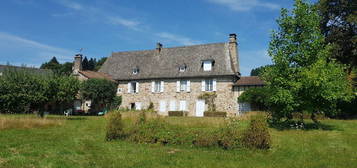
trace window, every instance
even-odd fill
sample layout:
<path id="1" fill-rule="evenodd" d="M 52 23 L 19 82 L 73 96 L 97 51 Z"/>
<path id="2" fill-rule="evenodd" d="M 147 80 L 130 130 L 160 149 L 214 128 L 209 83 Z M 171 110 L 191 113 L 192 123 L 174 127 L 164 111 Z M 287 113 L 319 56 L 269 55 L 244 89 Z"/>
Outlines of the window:
<path id="1" fill-rule="evenodd" d="M 206 91 L 210 92 L 212 91 L 216 91 L 216 79 L 205 79 L 207 80 L 202 80 L 202 91 Z"/>
<path id="2" fill-rule="evenodd" d="M 160 92 L 161 90 L 161 82 L 159 81 L 155 81 L 154 84 L 154 92 Z"/>
<path id="3" fill-rule="evenodd" d="M 203 61 L 203 70 L 206 71 L 211 71 L 212 69 L 212 65 L 213 61 L 211 60 L 205 60 L 207 61 Z"/>
<path id="4" fill-rule="evenodd" d="M 128 85 L 128 93 L 138 93 L 139 91 L 139 83 L 137 82 L 129 82 Z"/>
<path id="5" fill-rule="evenodd" d="M 177 83 L 177 92 L 190 92 L 190 81 L 188 80 L 178 80 Z"/>
<path id="6" fill-rule="evenodd" d="M 205 91 L 213 91 L 213 80 L 209 79 L 211 80 L 205 80 Z"/>
<path id="7" fill-rule="evenodd" d="M 117 88 L 117 93 L 122 93 L 122 88 Z"/>
<path id="8" fill-rule="evenodd" d="M 135 67 L 137 68 L 134 68 L 132 72 L 134 75 L 139 73 L 139 68 Z"/>
<path id="9" fill-rule="evenodd" d="M 157 93 L 165 91 L 164 90 L 164 81 L 152 81 L 152 92 Z"/>
<path id="10" fill-rule="evenodd" d="M 185 71 L 187 67 L 185 64 L 183 66 L 182 64 L 179 68 L 179 72 L 185 72 Z"/>
<path id="11" fill-rule="evenodd" d="M 180 83 L 180 91 L 186 91 L 187 89 L 187 80 L 181 80 Z"/>

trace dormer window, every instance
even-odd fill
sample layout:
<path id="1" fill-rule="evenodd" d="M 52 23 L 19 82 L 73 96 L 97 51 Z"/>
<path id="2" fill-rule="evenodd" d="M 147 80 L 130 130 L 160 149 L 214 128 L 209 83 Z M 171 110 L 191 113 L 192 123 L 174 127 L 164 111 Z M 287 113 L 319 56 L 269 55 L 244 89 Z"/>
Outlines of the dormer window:
<path id="1" fill-rule="evenodd" d="M 183 65 L 179 66 L 179 72 L 185 72 L 187 67 L 186 65 Z"/>
<path id="2" fill-rule="evenodd" d="M 211 71 L 214 64 L 214 61 L 212 60 L 204 60 L 202 64 L 204 72 L 205 71 Z"/>
<path id="3" fill-rule="evenodd" d="M 132 73 L 135 75 L 139 73 L 139 67 L 138 69 L 137 67 L 133 69 Z"/>

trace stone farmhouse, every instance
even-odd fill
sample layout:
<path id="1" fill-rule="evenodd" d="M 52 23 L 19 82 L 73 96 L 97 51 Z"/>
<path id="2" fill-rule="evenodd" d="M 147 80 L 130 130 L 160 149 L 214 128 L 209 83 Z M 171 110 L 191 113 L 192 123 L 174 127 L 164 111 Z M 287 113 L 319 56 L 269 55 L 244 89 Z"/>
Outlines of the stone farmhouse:
<path id="1" fill-rule="evenodd" d="M 259 87 L 265 84 L 257 77 L 241 77 L 239 69 L 239 59 L 237 38 L 236 34 L 230 34 L 227 42 L 187 46 L 166 48 L 162 44 L 157 43 L 156 49 L 148 50 L 121 52 L 115 52 L 107 59 L 98 72 L 88 71 L 81 71 L 81 62 L 82 56 L 77 54 L 75 58 L 74 69 L 74 73 L 81 80 L 85 80 L 89 78 L 104 78 L 118 82 L 117 95 L 122 96 L 122 108 L 126 108 L 138 110 L 149 108 L 150 103 L 153 103 L 155 110 L 161 115 L 168 115 L 168 111 L 183 111 L 187 112 L 188 116 L 204 116 L 204 112 L 207 111 L 207 104 L 205 100 L 199 99 L 200 95 L 207 93 L 216 93 L 215 105 L 217 111 L 227 112 L 228 116 L 240 115 L 246 111 L 250 111 L 250 104 L 238 103 L 237 98 L 243 91 L 250 87 Z"/>

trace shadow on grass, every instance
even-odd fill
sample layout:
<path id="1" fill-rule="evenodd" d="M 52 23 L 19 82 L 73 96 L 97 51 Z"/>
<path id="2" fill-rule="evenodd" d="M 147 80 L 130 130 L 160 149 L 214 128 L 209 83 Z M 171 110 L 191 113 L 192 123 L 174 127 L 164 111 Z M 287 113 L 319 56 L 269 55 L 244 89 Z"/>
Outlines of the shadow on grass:
<path id="1" fill-rule="evenodd" d="M 322 123 L 321 122 L 317 124 L 315 123 L 310 122 L 306 123 L 306 122 L 303 123 L 299 121 L 284 121 L 282 122 L 269 122 L 269 126 L 272 128 L 274 128 L 280 131 L 287 130 L 319 130 L 330 131 L 335 130 L 342 131 L 341 128 L 337 128 L 336 126 Z"/>

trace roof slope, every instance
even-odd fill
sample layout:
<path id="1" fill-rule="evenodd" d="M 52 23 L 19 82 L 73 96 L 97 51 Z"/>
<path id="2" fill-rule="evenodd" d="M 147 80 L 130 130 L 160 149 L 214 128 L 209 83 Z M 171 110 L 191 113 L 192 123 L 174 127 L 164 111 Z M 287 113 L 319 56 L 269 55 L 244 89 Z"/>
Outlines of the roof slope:
<path id="1" fill-rule="evenodd" d="M 208 44 L 188 46 L 169 48 L 162 48 L 160 52 L 156 50 L 148 50 L 124 52 L 115 52 L 108 58 L 99 71 L 110 75 L 116 80 L 148 79 L 163 78 L 176 78 L 204 76 L 208 76 L 235 75 L 236 73 L 232 70 L 228 43 L 215 43 L 213 44 Z M 212 71 L 207 72 L 202 70 L 202 61 L 211 59 L 215 61 Z M 185 64 L 187 68 L 185 72 L 179 72 L 179 66 L 181 66 Z M 139 68 L 139 73 L 134 75 L 132 72 L 135 67 Z"/>
<path id="2" fill-rule="evenodd" d="M 94 78 L 97 79 L 105 79 L 113 81 L 112 77 L 109 75 L 105 73 L 92 71 L 79 71 L 79 73 L 80 73 L 86 77 L 90 79 Z"/>
<path id="3" fill-rule="evenodd" d="M 257 76 L 247 76 L 243 77 L 239 77 L 241 78 L 234 84 L 237 86 L 261 86 L 265 85 L 264 81 L 262 80 Z"/>

